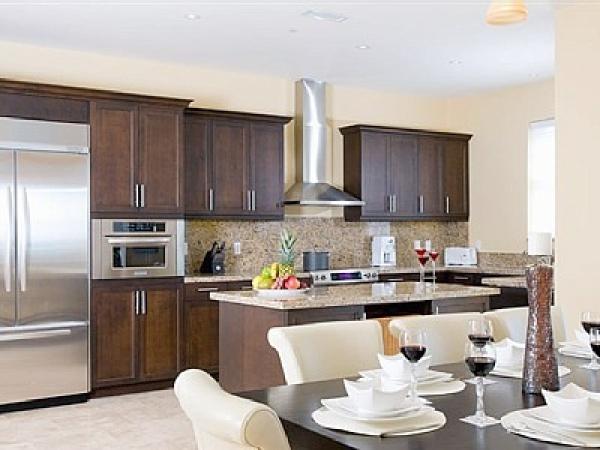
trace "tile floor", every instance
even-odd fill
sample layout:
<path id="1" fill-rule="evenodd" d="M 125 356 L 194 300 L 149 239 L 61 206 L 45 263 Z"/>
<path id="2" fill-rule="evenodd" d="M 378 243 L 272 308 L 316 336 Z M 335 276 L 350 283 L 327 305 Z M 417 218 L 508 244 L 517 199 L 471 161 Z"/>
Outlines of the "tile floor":
<path id="1" fill-rule="evenodd" d="M 2 414 L 0 416 L 0 450 L 83 450 L 112 449 L 192 450 L 196 448 L 191 424 L 180 409 L 172 389 L 144 393 L 94 399 L 88 402 L 74 405 Z"/>

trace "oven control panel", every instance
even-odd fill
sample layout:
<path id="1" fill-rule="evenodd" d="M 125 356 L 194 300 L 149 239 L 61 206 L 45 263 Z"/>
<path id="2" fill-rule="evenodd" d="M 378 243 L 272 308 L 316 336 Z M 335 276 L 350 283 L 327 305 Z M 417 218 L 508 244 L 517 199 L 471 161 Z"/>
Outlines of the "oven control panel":
<path id="1" fill-rule="evenodd" d="M 311 272 L 310 275 L 314 286 L 345 284 L 368 282 L 377 282 L 379 277 L 377 270 L 370 268 L 366 269 L 350 269 L 332 270 Z"/>

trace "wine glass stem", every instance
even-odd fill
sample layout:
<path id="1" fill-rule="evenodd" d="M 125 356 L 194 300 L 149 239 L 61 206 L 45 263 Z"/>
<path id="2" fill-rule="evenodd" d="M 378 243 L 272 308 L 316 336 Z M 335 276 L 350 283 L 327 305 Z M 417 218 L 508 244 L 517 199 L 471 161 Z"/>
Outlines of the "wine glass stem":
<path id="1" fill-rule="evenodd" d="M 484 401 L 484 378 L 480 376 L 481 377 L 477 377 L 476 392 L 477 399 L 476 408 L 476 417 L 481 418 L 485 418 Z"/>
<path id="2" fill-rule="evenodd" d="M 591 365 L 594 366 L 598 366 L 598 358 L 596 354 L 592 351 L 592 356 Z"/>
<path id="3" fill-rule="evenodd" d="M 420 265 L 420 284 L 423 285 L 424 285 L 425 281 L 425 270 L 423 265 L 421 263 Z"/>
<path id="4" fill-rule="evenodd" d="M 415 372 L 415 364 L 411 363 L 410 367 L 411 375 L 411 396 L 412 400 L 416 400 L 417 398 L 417 381 Z"/>
<path id="5" fill-rule="evenodd" d="M 432 261 L 432 273 L 433 285 L 435 288 L 436 280 L 436 265 L 435 261 Z"/>

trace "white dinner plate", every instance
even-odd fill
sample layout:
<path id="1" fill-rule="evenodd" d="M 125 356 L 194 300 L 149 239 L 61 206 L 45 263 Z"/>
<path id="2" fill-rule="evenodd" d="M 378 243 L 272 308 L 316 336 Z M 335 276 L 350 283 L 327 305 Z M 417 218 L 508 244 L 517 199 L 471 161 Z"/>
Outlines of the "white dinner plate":
<path id="1" fill-rule="evenodd" d="M 587 425 L 583 424 L 577 424 L 569 422 L 558 416 L 547 406 L 542 406 L 522 411 L 522 414 L 530 417 L 545 423 L 560 427 L 571 431 L 591 433 L 600 433 L 600 423 Z"/>
<path id="2" fill-rule="evenodd" d="M 401 409 L 384 413 L 375 413 L 362 411 L 356 409 L 352 401 L 347 397 L 338 397 L 340 398 L 322 399 L 321 404 L 333 412 L 345 418 L 362 422 L 377 423 L 383 423 L 396 422 L 417 417 L 433 410 L 431 406 L 425 406 L 422 400 L 419 405 L 414 405 Z"/>

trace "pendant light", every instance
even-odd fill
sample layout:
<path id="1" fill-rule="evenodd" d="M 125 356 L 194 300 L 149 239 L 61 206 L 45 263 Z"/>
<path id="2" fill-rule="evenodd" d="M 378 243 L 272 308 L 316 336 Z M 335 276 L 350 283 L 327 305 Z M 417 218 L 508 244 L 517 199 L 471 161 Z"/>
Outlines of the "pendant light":
<path id="1" fill-rule="evenodd" d="M 486 15 L 486 22 L 491 25 L 505 25 L 520 22 L 526 19 L 528 14 L 527 8 L 523 0 L 492 0 Z"/>

